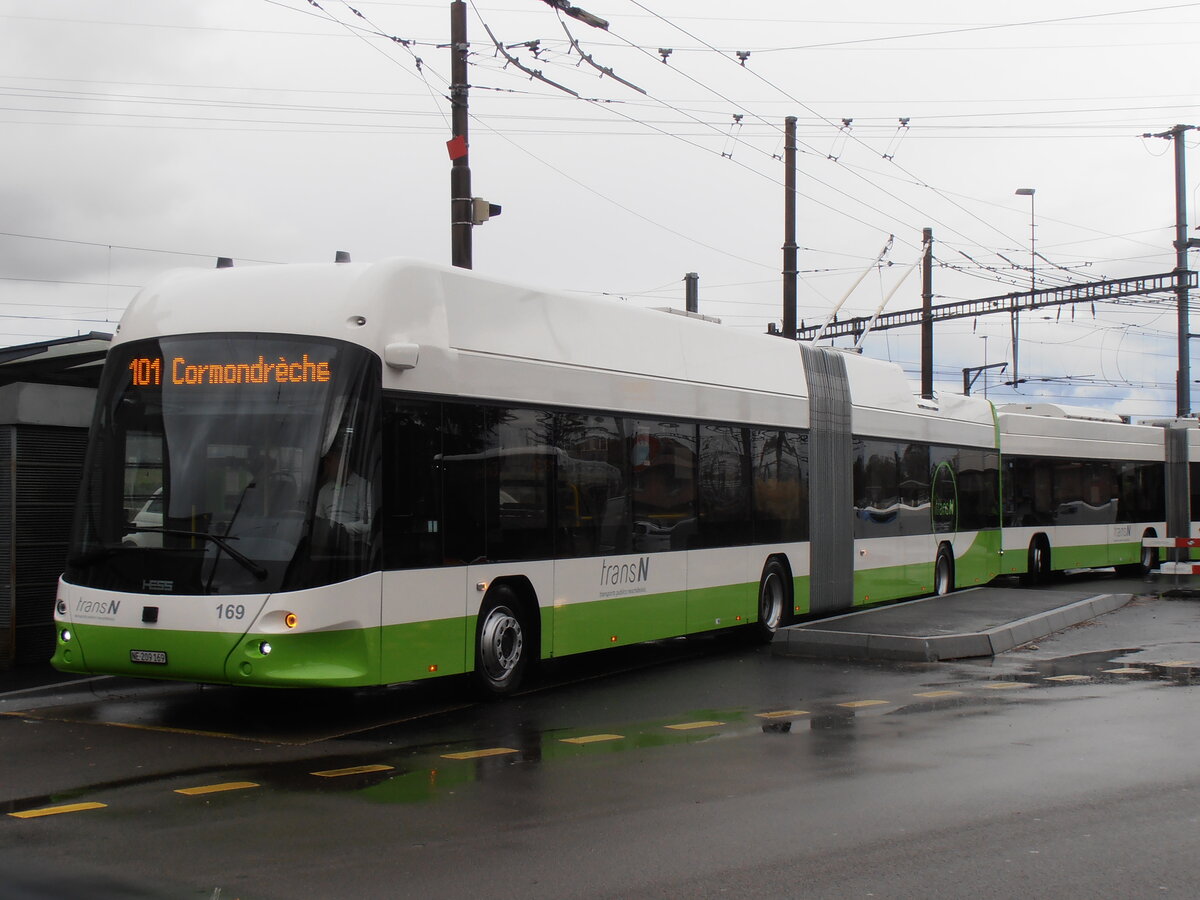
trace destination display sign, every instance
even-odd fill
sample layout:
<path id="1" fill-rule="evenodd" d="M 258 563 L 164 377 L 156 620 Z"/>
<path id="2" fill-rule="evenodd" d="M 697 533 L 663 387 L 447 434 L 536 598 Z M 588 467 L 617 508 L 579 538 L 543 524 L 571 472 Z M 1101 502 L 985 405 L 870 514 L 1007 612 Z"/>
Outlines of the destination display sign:
<path id="1" fill-rule="evenodd" d="M 128 363 L 133 387 L 158 387 L 166 383 L 174 385 L 229 385 L 327 383 L 332 379 L 331 363 L 326 360 L 314 360 L 306 353 L 298 359 L 281 355 L 270 359 L 260 354 L 256 361 L 196 361 L 180 356 L 173 357 L 168 361 L 161 357 L 135 357 Z"/>

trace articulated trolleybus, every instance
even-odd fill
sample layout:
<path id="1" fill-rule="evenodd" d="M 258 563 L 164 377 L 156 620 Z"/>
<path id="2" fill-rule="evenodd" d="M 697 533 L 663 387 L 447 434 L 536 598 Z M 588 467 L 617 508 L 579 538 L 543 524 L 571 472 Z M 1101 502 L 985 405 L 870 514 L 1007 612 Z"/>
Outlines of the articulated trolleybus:
<path id="1" fill-rule="evenodd" d="M 536 660 L 731 627 L 766 640 L 789 619 L 986 582 L 999 573 L 1001 522 L 997 420 L 986 400 L 954 396 L 917 401 L 897 366 L 766 336 L 738 333 L 695 317 L 534 290 L 447 268 L 394 259 L 374 264 L 297 265 L 173 273 L 146 287 L 128 308 L 110 351 L 98 397 L 71 552 L 58 596 L 55 666 L 67 671 L 259 686 L 361 686 L 472 672 L 488 692 L 509 693 Z"/>

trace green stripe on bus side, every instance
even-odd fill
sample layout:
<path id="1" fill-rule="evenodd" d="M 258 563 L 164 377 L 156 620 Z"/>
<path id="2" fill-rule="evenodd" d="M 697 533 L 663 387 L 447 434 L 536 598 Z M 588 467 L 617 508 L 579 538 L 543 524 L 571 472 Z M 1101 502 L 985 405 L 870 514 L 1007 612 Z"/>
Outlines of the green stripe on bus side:
<path id="1" fill-rule="evenodd" d="M 795 615 L 800 616 L 808 615 L 811 611 L 810 584 L 810 576 L 801 576 L 793 579 L 793 610 Z"/>
<path id="2" fill-rule="evenodd" d="M 547 634 L 553 621 L 553 656 L 561 656 L 693 633 L 724 629 L 757 621 L 757 582 L 747 582 L 679 592 L 638 595 L 560 606 L 550 610 L 543 609 L 543 633 Z M 809 611 L 809 580 L 807 576 L 794 579 L 794 606 L 797 614 L 804 615 Z M 551 655 L 543 637 L 543 656 Z"/>
<path id="3" fill-rule="evenodd" d="M 932 592 L 933 563 L 921 563 L 857 570 L 854 574 L 854 595 L 852 601 L 853 606 L 869 605 Z"/>
<path id="4" fill-rule="evenodd" d="M 1079 568 L 1095 568 L 1136 563 L 1140 560 L 1140 543 L 1129 543 L 1071 546 L 1051 546 L 1051 567 L 1055 570 Z"/>
<path id="5" fill-rule="evenodd" d="M 935 558 L 927 561 L 870 569 L 861 569 L 855 572 L 853 605 L 858 606 L 869 605 L 933 593 Z M 998 554 L 1001 534 L 997 531 L 978 532 L 967 551 L 954 561 L 955 588 L 960 589 L 984 584 L 997 576 L 999 567 Z"/>
<path id="6" fill-rule="evenodd" d="M 1002 533 L 998 530 L 979 532 L 966 552 L 955 563 L 955 584 L 958 589 L 985 584 L 1000 575 L 1000 551 L 1002 544 Z"/>
<path id="7" fill-rule="evenodd" d="M 382 680 L 385 684 L 463 673 L 473 668 L 473 646 L 475 630 L 475 617 L 457 618 L 384 626 L 381 637 Z"/>
<path id="8" fill-rule="evenodd" d="M 565 604 L 554 608 L 554 624 L 553 645 L 555 657 L 681 635 L 686 632 L 686 590 L 656 594 L 644 594 L 613 598 L 585 603 Z"/>
<path id="9" fill-rule="evenodd" d="M 714 630 L 757 621 L 757 584 L 746 583 L 707 588 L 689 591 L 687 601 L 687 631 L 693 633 Z"/>
<path id="10" fill-rule="evenodd" d="M 1102 568 L 1111 566 L 1136 564 L 1140 561 L 1141 541 L 1132 543 L 1094 544 L 1075 546 L 1056 546 L 1051 543 L 1051 569 L 1056 570 L 1079 568 Z M 1003 574 L 1026 574 L 1028 570 L 1028 549 L 1024 547 L 1009 547 L 1004 554 Z"/>

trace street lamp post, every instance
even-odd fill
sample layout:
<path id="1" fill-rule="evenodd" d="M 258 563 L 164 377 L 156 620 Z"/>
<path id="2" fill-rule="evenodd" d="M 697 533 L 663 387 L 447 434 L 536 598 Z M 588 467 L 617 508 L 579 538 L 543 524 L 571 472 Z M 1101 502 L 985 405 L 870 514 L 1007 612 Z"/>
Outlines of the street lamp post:
<path id="1" fill-rule="evenodd" d="M 983 389 L 983 395 L 986 400 L 988 396 L 988 386 L 986 372 L 989 366 L 988 363 L 988 335 L 982 335 L 981 337 L 984 343 L 984 361 L 983 372 L 981 373 L 984 380 Z"/>
<path id="2" fill-rule="evenodd" d="M 1035 274 L 1036 268 L 1035 229 L 1036 225 L 1034 206 L 1035 188 L 1018 188 L 1014 194 L 1020 196 L 1028 196 L 1030 200 L 1030 214 L 1031 218 L 1030 235 L 1030 251 L 1031 255 L 1030 272 L 1030 291 L 1032 303 L 1032 295 L 1036 288 Z M 1019 316 L 1019 301 L 1014 307 L 1012 314 L 1013 370 L 1013 384 L 1017 385 L 1019 376 L 1018 363 Z"/>

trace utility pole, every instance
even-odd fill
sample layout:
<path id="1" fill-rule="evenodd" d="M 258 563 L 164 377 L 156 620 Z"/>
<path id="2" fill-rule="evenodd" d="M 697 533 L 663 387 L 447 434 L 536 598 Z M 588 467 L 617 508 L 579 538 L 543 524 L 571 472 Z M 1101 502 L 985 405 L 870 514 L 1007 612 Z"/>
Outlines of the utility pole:
<path id="1" fill-rule="evenodd" d="M 1175 181 L 1176 197 L 1176 228 L 1174 245 L 1176 250 L 1176 273 L 1188 270 L 1188 252 L 1185 163 L 1185 148 L 1184 133 L 1195 126 L 1177 125 L 1168 132 L 1174 142 Z M 1177 417 L 1184 418 L 1191 415 L 1190 378 L 1189 289 L 1184 281 L 1176 285 L 1178 342 Z"/>
<path id="2" fill-rule="evenodd" d="M 468 95 L 469 91 L 467 59 L 468 49 L 466 7 L 464 0 L 451 0 L 451 50 L 452 58 L 450 96 L 452 109 L 452 138 L 448 145 L 452 161 L 451 190 L 452 260 L 453 266 L 472 269 L 472 217 L 473 211 L 468 150 Z"/>
<path id="3" fill-rule="evenodd" d="M 785 242 L 783 246 L 783 334 L 787 339 L 795 340 L 797 329 L 797 286 L 798 272 L 796 234 L 796 129 L 797 117 L 791 115 L 785 119 Z"/>
<path id="4" fill-rule="evenodd" d="M 1176 229 L 1174 245 L 1176 250 L 1176 262 L 1175 271 L 1182 272 L 1188 269 L 1188 249 L 1187 224 L 1184 132 L 1194 126 L 1176 125 L 1170 132 L 1173 137 L 1174 147 L 1176 201 Z M 1177 417 L 1182 418 L 1191 416 L 1190 379 L 1189 291 L 1185 282 L 1176 286 L 1178 339 Z"/>
<path id="5" fill-rule="evenodd" d="M 1190 382 L 1190 344 L 1188 304 L 1189 300 L 1189 284 L 1183 275 L 1188 269 L 1188 250 L 1200 245 L 1195 239 L 1188 240 L 1187 225 L 1184 133 L 1196 126 L 1178 124 L 1168 131 L 1156 134 L 1142 134 L 1143 138 L 1155 137 L 1174 141 L 1176 220 L 1174 247 L 1176 251 L 1176 261 L 1175 272 L 1177 276 L 1175 287 L 1177 306 L 1177 418 L 1185 418 L 1191 415 Z"/>
<path id="6" fill-rule="evenodd" d="M 934 395 L 933 380 L 933 332 L 932 301 L 933 297 L 932 280 L 933 255 L 932 250 L 932 228 L 923 228 L 922 298 L 921 347 L 921 394 L 924 399 L 932 400 Z"/>

